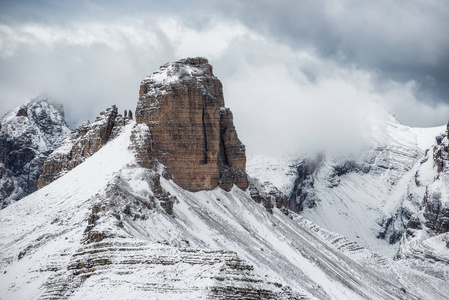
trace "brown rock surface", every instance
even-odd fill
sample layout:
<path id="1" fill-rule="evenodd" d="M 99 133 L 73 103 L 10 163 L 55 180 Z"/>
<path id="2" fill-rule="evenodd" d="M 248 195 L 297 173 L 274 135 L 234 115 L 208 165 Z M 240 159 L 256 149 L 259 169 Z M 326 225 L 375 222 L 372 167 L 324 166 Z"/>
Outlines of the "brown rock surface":
<path id="1" fill-rule="evenodd" d="M 117 107 L 114 105 L 100 113 L 94 122 L 86 122 L 74 130 L 51 155 L 49 155 L 43 167 L 43 171 L 38 181 L 38 188 L 45 186 L 60 177 L 80 164 L 87 158 L 91 156 L 116 135 L 118 131 L 128 119 L 125 120 L 117 111 Z"/>
<path id="2" fill-rule="evenodd" d="M 212 67 L 205 58 L 189 58 L 162 66 L 159 70 L 143 80 L 140 87 L 139 99 L 135 116 L 137 123 L 147 124 L 150 130 L 148 144 L 148 157 L 139 154 L 138 160 L 141 165 L 147 167 L 152 164 L 148 161 L 157 160 L 166 166 L 168 173 L 178 185 L 190 191 L 209 190 L 219 186 L 226 190 L 230 190 L 235 183 L 241 190 L 248 187 L 246 171 L 246 164 L 245 147 L 239 140 L 233 124 L 233 119 L 231 111 L 224 107 L 224 102 L 222 84 L 212 73 Z"/>

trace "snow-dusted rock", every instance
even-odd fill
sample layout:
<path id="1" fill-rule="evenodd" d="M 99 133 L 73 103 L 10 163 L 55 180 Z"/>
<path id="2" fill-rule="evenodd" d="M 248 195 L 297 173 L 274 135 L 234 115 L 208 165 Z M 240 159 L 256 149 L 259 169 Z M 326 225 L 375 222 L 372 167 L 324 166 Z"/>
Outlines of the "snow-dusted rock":
<path id="1" fill-rule="evenodd" d="M 136 122 L 118 115 L 115 106 L 104 112 L 92 123 L 86 123 L 72 133 L 47 161 L 45 184 L 39 190 L 0 212 L 0 240 L 0 299 L 308 299 L 445 299 L 449 295 L 448 236 L 439 208 L 447 202 L 446 154 L 433 155 L 434 136 L 442 129 L 417 129 L 404 126 L 391 119 L 372 120 L 373 143 L 358 156 L 346 157 L 322 155 L 315 159 L 308 157 L 284 159 L 253 158 L 248 167 L 251 176 L 248 189 L 234 181 L 222 185 L 215 169 L 227 163 L 232 172 L 233 154 L 240 165 L 245 157 L 233 127 L 230 113 L 220 101 L 221 83 L 212 76 L 211 67 L 205 59 L 197 58 L 166 65 L 142 83 Z M 183 181 L 174 180 L 182 170 L 161 163 L 182 162 L 186 156 L 193 164 L 179 164 L 193 169 L 182 176 L 195 182 L 193 192 L 185 188 Z M 395 260 L 367 249 L 363 245 L 390 255 L 397 249 L 378 237 L 391 239 L 397 232 L 402 236 L 400 250 Z M 207 167 L 195 172 L 198 163 L 214 163 L 212 175 L 205 174 Z M 170 151 L 171 143 L 178 140 L 185 146 Z M 23 118 L 29 112 L 19 109 L 14 115 Z M 193 136 L 175 132 L 193 129 Z M 212 183 L 201 184 L 203 178 L 214 179 Z M 406 223 L 410 218 L 409 229 L 402 235 Z M 428 205 L 422 206 L 424 194 Z M 315 223 L 295 213 L 300 212 Z M 188 149 L 198 151 L 191 156 Z M 441 137 L 440 144 L 448 145 Z M 197 144 L 190 149 L 188 143 Z M 441 225 L 430 227 L 428 223 Z"/>
<path id="2" fill-rule="evenodd" d="M 43 166 L 43 170 L 38 182 L 38 187 L 41 188 L 60 177 L 81 163 L 96 152 L 109 141 L 115 137 L 120 130 L 130 119 L 127 115 L 126 119 L 120 115 L 116 106 L 114 105 L 100 113 L 94 122 L 87 121 L 72 131 L 54 152 L 49 155 Z"/>
<path id="3" fill-rule="evenodd" d="M 64 113 L 62 105 L 55 104 L 44 98 L 37 98 L 28 101 L 23 105 L 12 110 L 5 114 L 1 120 L 0 129 L 0 208 L 4 208 L 8 205 L 37 190 L 37 182 L 42 170 L 43 163 L 47 157 L 61 142 L 70 132 L 64 120 Z"/>
<path id="4" fill-rule="evenodd" d="M 151 131 L 147 143 L 149 145 L 147 157 L 139 162 L 144 166 L 149 165 L 149 160 L 156 160 L 164 164 L 167 168 L 167 172 L 176 183 L 188 190 L 193 191 L 212 189 L 219 186 L 229 191 L 234 184 L 243 189 L 248 187 L 246 168 L 245 146 L 239 141 L 233 122 L 233 116 L 230 110 L 225 106 L 221 81 L 212 73 L 212 68 L 207 59 L 197 57 L 184 59 L 164 65 L 157 71 L 142 81 L 140 86 L 139 99 L 136 110 L 136 122 L 147 125 Z"/>
<path id="5" fill-rule="evenodd" d="M 275 206 L 269 214 L 262 204 L 251 199 L 249 191 L 233 188 L 229 193 L 219 188 L 193 193 L 183 189 L 172 181 L 160 176 L 162 165 L 157 172 L 138 166 L 131 136 L 139 136 L 139 125 L 131 122 L 119 132 L 118 136 L 64 176 L 0 212 L 0 227 L 9 229 L 0 232 L 0 298 L 12 299 L 209 299 L 443 299 L 449 292 L 446 280 L 428 275 L 365 249 L 338 234 L 332 233 L 297 215 L 287 215 Z M 167 213 L 156 196 L 153 181 L 156 177 L 163 192 L 175 197 L 172 213 Z"/>
<path id="6" fill-rule="evenodd" d="M 449 131 L 447 128 L 445 133 L 437 136 L 435 145 L 429 153 L 430 156 L 428 164 L 428 168 L 432 167 L 435 175 L 432 181 L 427 183 L 421 209 L 412 215 L 406 233 L 401 239 L 400 248 L 397 255 L 397 259 L 401 259 L 416 268 L 424 271 L 435 276 L 449 280 L 449 271 L 443 269 L 443 272 L 440 267 L 449 265 L 449 167 L 448 148 L 449 142 L 448 137 Z"/>
<path id="7" fill-rule="evenodd" d="M 432 155 L 432 150 L 435 144 L 435 137 L 444 131 L 444 127 L 428 128 L 413 128 L 400 124 L 394 117 L 384 116 L 366 120 L 371 132 L 369 138 L 370 144 L 362 151 L 350 156 L 338 156 L 331 153 L 324 153 L 318 156 L 307 155 L 297 158 L 272 159 L 255 157 L 249 159 L 247 169 L 250 176 L 273 182 L 276 187 L 285 191 L 289 197 L 288 208 L 299 213 L 306 218 L 329 230 L 337 232 L 372 250 L 394 257 L 399 247 L 398 242 L 405 232 L 411 216 L 422 208 L 426 187 L 434 182 L 438 174 Z"/>

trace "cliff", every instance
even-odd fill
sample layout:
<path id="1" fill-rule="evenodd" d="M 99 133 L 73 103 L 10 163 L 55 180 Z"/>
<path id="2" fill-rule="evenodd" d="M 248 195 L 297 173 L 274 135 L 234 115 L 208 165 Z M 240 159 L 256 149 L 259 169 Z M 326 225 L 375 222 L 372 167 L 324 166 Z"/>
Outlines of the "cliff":
<path id="1" fill-rule="evenodd" d="M 139 98 L 135 115 L 137 124 L 146 124 L 150 130 L 147 143 L 147 155 L 139 155 L 139 163 L 143 166 L 148 166 L 156 160 L 166 166 L 166 171 L 177 184 L 190 191 L 209 190 L 218 186 L 229 191 L 234 184 L 242 189 L 247 189 L 248 183 L 245 167 L 246 163 L 245 148 L 238 138 L 233 122 L 233 117 L 231 111 L 225 107 L 222 84 L 213 74 L 212 67 L 205 58 L 189 58 L 166 64 L 141 82 Z"/>

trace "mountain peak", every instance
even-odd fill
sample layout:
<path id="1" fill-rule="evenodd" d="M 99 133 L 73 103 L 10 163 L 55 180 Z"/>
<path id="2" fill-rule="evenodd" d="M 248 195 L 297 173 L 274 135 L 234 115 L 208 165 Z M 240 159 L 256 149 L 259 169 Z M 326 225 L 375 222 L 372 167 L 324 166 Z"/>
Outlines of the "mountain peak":
<path id="1" fill-rule="evenodd" d="M 169 86 L 178 82 L 197 80 L 200 78 L 211 77 L 216 78 L 213 74 L 211 66 L 206 58 L 196 57 L 198 58 L 187 58 L 179 60 L 175 62 L 167 63 L 161 67 L 151 75 L 143 79 L 140 86 L 148 89 L 141 91 L 141 93 L 151 94 L 155 96 L 167 93 L 167 89 Z"/>
<path id="2" fill-rule="evenodd" d="M 151 79 L 157 82 L 164 79 L 164 75 L 171 77 L 180 77 L 183 75 L 188 75 L 187 78 L 191 76 L 206 75 L 213 76 L 212 67 L 209 63 L 207 59 L 202 57 L 197 57 L 195 58 L 189 58 L 181 59 L 175 62 L 171 62 L 167 63 L 162 66 L 156 71 L 151 75 L 145 78 L 144 80 Z"/>
<path id="3" fill-rule="evenodd" d="M 447 205 L 449 192 L 448 133 L 438 135 L 435 147 L 434 130 L 413 129 L 382 118 L 375 129 L 380 138 L 373 142 L 374 146 L 357 158 L 319 156 L 316 162 L 304 159 L 271 163 L 267 160 L 256 161 L 256 175 L 264 173 L 265 178 L 247 178 L 245 147 L 238 139 L 230 110 L 225 107 L 221 83 L 212 73 L 212 68 L 204 58 L 182 60 L 166 65 L 142 82 L 135 122 L 129 109 L 120 115 L 116 106 L 109 107 L 92 122 L 87 121 L 73 131 L 46 160 L 40 182 L 43 188 L 0 211 L 0 298 L 11 299 L 163 299 L 446 299 L 449 294 L 448 249 L 449 239 Z M 32 138 L 46 138 L 41 128 L 55 129 L 51 109 L 46 109 L 47 101 L 36 101 L 17 108 L 4 118 L 0 135 L 0 183 L 3 191 L 10 192 L 8 173 L 24 180 L 35 180 L 34 173 L 12 173 L 42 169 L 34 158 L 44 159 L 49 152 L 41 153 Z M 371 246 L 386 242 L 378 238 L 394 241 L 401 237 L 401 247 L 395 260 L 363 248 L 362 243 Z M 275 187 L 285 180 L 291 181 L 289 198 Z M 24 139 L 11 136 L 9 131 L 18 133 L 26 124 L 30 129 Z M 406 230 L 402 234 L 403 221 L 411 218 Z M 348 238 L 332 231 L 339 231 Z"/>
<path id="4" fill-rule="evenodd" d="M 238 138 L 234 125 L 231 111 L 225 107 L 221 81 L 212 74 L 212 67 L 205 58 L 186 58 L 173 63 L 166 64 L 141 82 L 139 99 L 136 111 L 136 122 L 146 124 L 150 130 L 147 160 L 158 161 L 165 165 L 168 173 L 177 184 L 190 191 L 209 190 L 219 186 L 229 191 L 234 184 L 243 189 L 248 187 L 245 167 L 246 163 L 245 147 Z M 142 166 L 148 166 L 148 161 L 140 161 Z"/>
<path id="5" fill-rule="evenodd" d="M 1 119 L 0 128 L 0 208 L 4 207 L 17 200 L 33 192 L 37 189 L 37 180 L 41 173 L 41 169 L 46 158 L 70 132 L 64 120 L 64 113 L 62 105 L 53 103 L 46 98 L 35 98 L 28 101 L 24 104 L 11 110 Z"/>
<path id="6" fill-rule="evenodd" d="M 100 113 L 93 122 L 86 122 L 81 125 L 72 131 L 70 135 L 56 148 L 54 152 L 49 155 L 43 166 L 43 170 L 38 182 L 38 187 L 41 188 L 60 177 L 83 162 L 86 159 L 91 156 L 107 143 L 114 138 L 126 123 L 130 122 L 131 116 L 124 117 L 118 113 L 118 109 L 114 104 Z"/>
<path id="7" fill-rule="evenodd" d="M 11 110 L 5 114 L 1 120 L 1 127 L 3 132 L 12 135 L 18 136 L 26 133 L 30 128 L 35 126 L 40 130 L 50 134 L 52 130 L 61 130 L 61 128 L 67 128 L 64 117 L 64 110 L 62 105 L 49 100 L 50 99 L 38 97 L 40 98 L 34 98 L 27 101 L 22 105 Z"/>

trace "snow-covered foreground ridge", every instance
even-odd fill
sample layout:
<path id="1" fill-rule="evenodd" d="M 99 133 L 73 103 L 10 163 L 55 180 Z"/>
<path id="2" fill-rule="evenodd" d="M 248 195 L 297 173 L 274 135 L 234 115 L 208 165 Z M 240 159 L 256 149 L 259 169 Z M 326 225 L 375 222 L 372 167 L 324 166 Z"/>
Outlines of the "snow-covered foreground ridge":
<path id="1" fill-rule="evenodd" d="M 449 293 L 447 281 L 426 274 L 364 249 L 340 235 L 329 232 L 294 214 L 289 217 L 275 208 L 272 215 L 260 204 L 253 201 L 247 192 L 234 187 L 229 193 L 219 189 L 192 193 L 184 190 L 155 171 L 138 167 L 129 139 L 145 129 L 131 121 L 118 136 L 81 164 L 54 182 L 0 212 L 0 298 L 5 299 L 445 299 Z M 168 206 L 166 199 L 173 201 L 173 207 Z"/>

